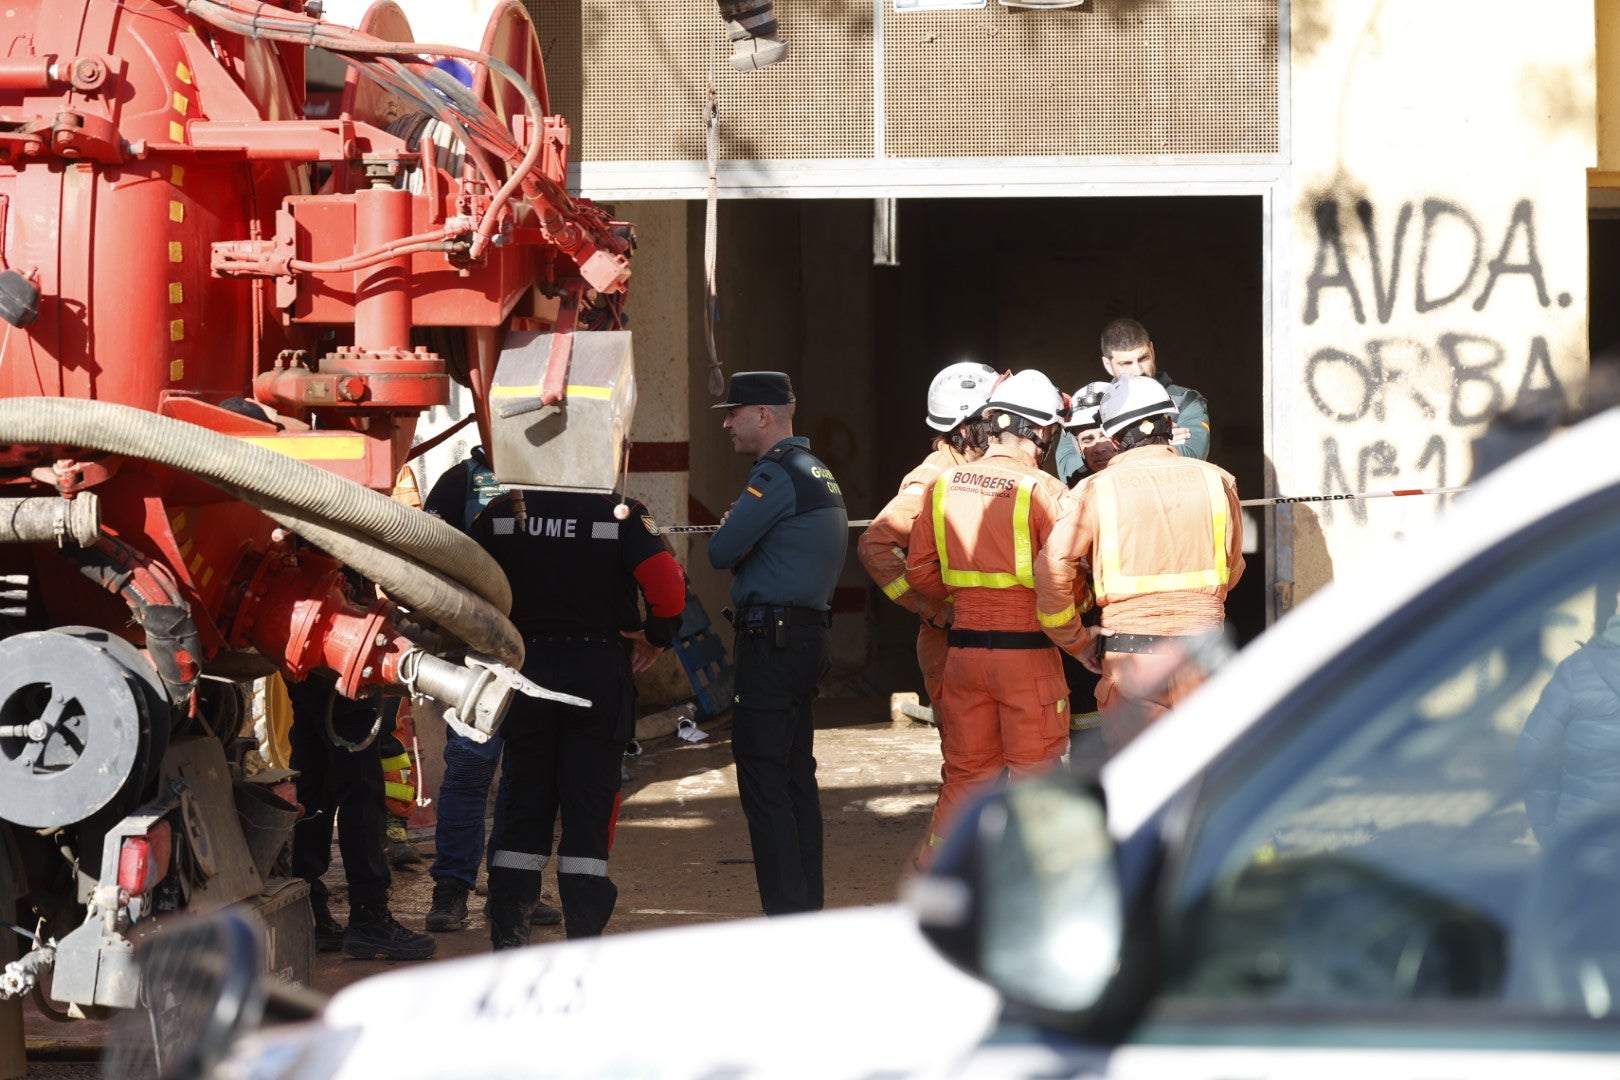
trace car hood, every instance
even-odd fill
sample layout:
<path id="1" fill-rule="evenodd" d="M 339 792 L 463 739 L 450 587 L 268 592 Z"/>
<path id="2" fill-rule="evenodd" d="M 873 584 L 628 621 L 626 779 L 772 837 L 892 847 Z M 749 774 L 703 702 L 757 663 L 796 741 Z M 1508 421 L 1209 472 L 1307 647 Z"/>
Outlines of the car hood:
<path id="1" fill-rule="evenodd" d="M 321 1027 L 328 1052 L 313 1056 L 343 1059 L 320 1077 L 366 1080 L 384 1073 L 394 1080 L 464 1077 L 566 1077 L 921 1076 L 948 1074 L 992 1029 L 999 1007 L 993 990 L 949 966 L 920 936 L 914 916 L 896 904 L 769 919 L 759 918 L 537 946 L 391 972 L 349 986 L 329 1001 Z"/>

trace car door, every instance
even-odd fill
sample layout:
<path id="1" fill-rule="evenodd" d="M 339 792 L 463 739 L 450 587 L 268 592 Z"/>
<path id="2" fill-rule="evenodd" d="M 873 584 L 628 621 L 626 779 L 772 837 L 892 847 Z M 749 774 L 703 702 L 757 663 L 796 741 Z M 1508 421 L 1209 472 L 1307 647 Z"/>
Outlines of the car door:
<path id="1" fill-rule="evenodd" d="M 1210 767 L 1169 821 L 1178 821 L 1155 898 L 1162 977 L 1148 1013 L 1110 1063 L 1110 1074 L 1168 1067 L 1187 1079 L 1375 1070 L 1382 1080 L 1450 1076 L 1615 1074 L 1620 1046 L 1620 617 L 1620 497 L 1610 490 L 1536 521 L 1454 571 L 1301 683 Z"/>

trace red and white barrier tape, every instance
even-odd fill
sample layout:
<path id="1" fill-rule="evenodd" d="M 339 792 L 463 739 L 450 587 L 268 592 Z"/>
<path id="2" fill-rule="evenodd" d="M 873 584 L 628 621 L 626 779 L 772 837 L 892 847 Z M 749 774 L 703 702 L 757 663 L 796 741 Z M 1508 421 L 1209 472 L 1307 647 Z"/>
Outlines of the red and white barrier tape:
<path id="1" fill-rule="evenodd" d="M 1465 485 L 1425 489 L 1400 489 L 1378 492 L 1323 494 L 1300 496 L 1283 496 L 1240 500 L 1240 505 L 1245 507 L 1316 502 L 1326 502 L 1425 495 L 1432 496 L 1456 494 L 1468 490 Z M 683 524 L 660 527 L 659 532 L 666 535 L 679 534 L 711 534 L 719 529 L 718 525 Z M 849 520 L 849 528 L 863 528 L 872 524 L 872 519 Z"/>

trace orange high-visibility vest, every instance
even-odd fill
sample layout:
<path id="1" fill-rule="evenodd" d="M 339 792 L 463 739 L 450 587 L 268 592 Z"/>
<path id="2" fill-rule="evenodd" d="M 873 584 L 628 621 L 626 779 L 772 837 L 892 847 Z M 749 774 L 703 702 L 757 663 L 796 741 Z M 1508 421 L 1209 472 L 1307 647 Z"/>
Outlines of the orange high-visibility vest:
<path id="1" fill-rule="evenodd" d="M 1005 589 L 1019 587 L 1034 589 L 1034 550 L 1031 532 L 1031 499 L 1037 480 L 1036 476 L 1011 474 L 982 461 L 945 471 L 934 484 L 931 512 L 941 580 L 947 587 Z M 996 551 L 988 539 L 1007 535 L 1011 536 L 1011 551 Z M 950 521 L 946 514 L 946 505 L 954 489 L 958 494 Z M 978 488 L 980 497 L 976 502 L 965 489 Z"/>
<path id="2" fill-rule="evenodd" d="M 1197 469 L 1168 475 L 1161 471 L 1144 484 L 1142 472 L 1103 470 L 1091 481 L 1098 516 L 1097 537 L 1092 567 L 1093 591 L 1100 605 L 1123 598 L 1161 592 L 1221 589 L 1231 580 L 1226 551 L 1230 526 L 1228 505 L 1220 474 L 1216 469 Z M 1178 511 L 1188 502 L 1195 502 L 1206 512 L 1195 514 Z"/>

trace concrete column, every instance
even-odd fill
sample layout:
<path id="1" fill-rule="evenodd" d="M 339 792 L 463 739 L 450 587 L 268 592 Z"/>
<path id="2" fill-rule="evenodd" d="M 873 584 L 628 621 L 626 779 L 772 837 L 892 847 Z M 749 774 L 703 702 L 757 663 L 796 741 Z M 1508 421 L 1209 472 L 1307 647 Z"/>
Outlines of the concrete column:
<path id="1" fill-rule="evenodd" d="M 1587 252 L 1586 169 L 1595 164 L 1594 18 L 1591 4 L 1552 5 L 1526 19 L 1523 7 L 1500 0 L 1438 0 L 1421 4 L 1292 4 L 1291 213 L 1274 241 L 1286 249 L 1289 313 L 1270 379 L 1268 452 L 1278 491 L 1293 494 L 1439 487 L 1467 482 L 1472 466 L 1471 441 L 1504 409 L 1573 401 L 1587 363 Z M 1279 521 L 1280 543 L 1292 546 L 1292 580 L 1278 583 L 1296 601 L 1390 538 L 1423 527 L 1446 510 L 1446 498 L 1411 498 L 1297 506 Z"/>

